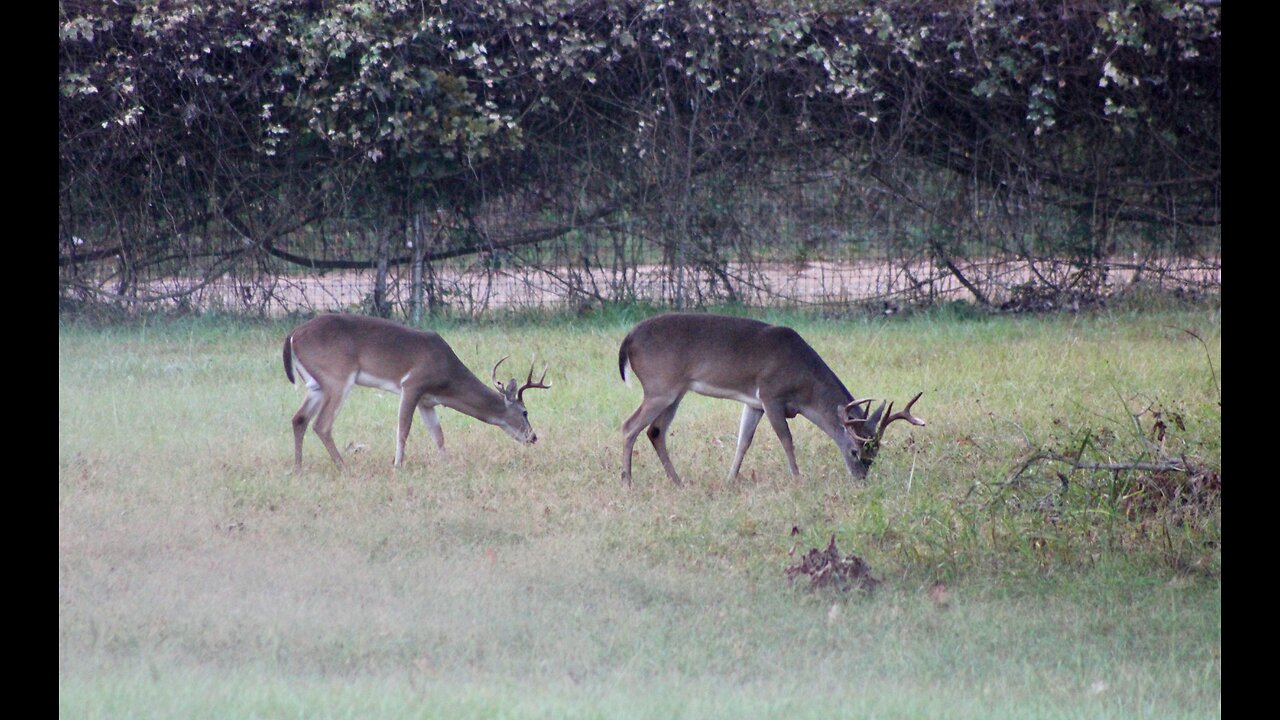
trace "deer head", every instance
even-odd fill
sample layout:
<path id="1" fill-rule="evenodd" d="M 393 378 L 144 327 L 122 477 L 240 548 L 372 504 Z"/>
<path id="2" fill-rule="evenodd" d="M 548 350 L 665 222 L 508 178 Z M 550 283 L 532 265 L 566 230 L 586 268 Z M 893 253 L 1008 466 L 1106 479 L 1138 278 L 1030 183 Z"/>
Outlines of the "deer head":
<path id="1" fill-rule="evenodd" d="M 911 414 L 911 408 L 924 392 L 915 395 L 900 412 L 893 413 L 893 402 L 882 402 L 875 411 L 868 413 L 873 398 L 866 398 L 848 403 L 843 410 L 845 429 L 853 443 L 864 471 L 870 467 L 879 449 L 884 432 L 888 425 L 897 420 L 905 420 L 913 425 L 926 426 L 926 421 Z"/>
<path id="2" fill-rule="evenodd" d="M 506 383 L 499 381 L 496 374 L 498 366 L 510 356 L 504 356 L 495 365 L 490 375 L 496 388 L 502 395 L 506 405 L 506 410 L 499 425 L 517 440 L 530 444 L 537 442 L 537 437 L 528 421 L 528 416 L 523 400 L 523 392 L 528 389 L 546 389 L 551 387 L 551 383 L 543 384 L 549 366 L 545 367 L 540 379 L 534 383 L 532 378 L 533 368 L 532 363 L 525 383 L 517 387 L 517 379 L 513 377 Z"/>

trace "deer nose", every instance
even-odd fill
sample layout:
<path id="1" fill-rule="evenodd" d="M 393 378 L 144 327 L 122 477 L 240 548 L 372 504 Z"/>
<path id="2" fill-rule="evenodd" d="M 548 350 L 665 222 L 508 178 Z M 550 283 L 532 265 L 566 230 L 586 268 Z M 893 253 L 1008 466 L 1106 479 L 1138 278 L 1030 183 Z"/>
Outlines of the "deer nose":
<path id="1" fill-rule="evenodd" d="M 536 433 L 530 433 L 529 439 L 527 440 L 528 444 L 534 444 L 537 442 L 537 438 Z"/>

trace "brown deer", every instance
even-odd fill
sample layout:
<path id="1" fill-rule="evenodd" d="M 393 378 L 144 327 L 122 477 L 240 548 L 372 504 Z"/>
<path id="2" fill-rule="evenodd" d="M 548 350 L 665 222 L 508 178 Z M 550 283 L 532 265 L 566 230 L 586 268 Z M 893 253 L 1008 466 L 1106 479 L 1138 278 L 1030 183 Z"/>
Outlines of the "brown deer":
<path id="1" fill-rule="evenodd" d="M 335 419 L 353 384 L 382 389 L 400 395 L 394 466 L 401 466 L 415 407 L 424 421 L 443 457 L 447 457 L 436 408 L 439 404 L 501 428 L 519 442 L 532 444 L 538 439 L 529 422 L 523 399 L 524 390 L 551 387 L 545 383 L 546 368 L 537 382 L 532 381 L 532 366 L 526 381 L 517 388 L 515 377 L 505 384 L 497 380 L 496 369 L 506 357 L 498 361 L 491 374 L 497 391 L 489 388 L 462 363 L 447 343 L 436 332 L 415 330 L 387 320 L 363 316 L 331 314 L 319 316 L 295 328 L 283 341 L 283 361 L 286 378 L 295 383 L 295 374 L 304 381 L 308 393 L 292 421 L 295 443 L 295 472 L 301 468 L 303 436 L 314 418 L 314 430 L 339 468 L 344 464 L 330 433 Z"/>
<path id="2" fill-rule="evenodd" d="M 737 449 L 728 478 L 735 479 L 761 417 L 767 417 L 786 453 L 791 476 L 800 477 L 787 420 L 801 414 L 828 434 L 836 443 L 853 478 L 863 479 L 877 452 L 886 426 L 899 419 L 922 427 L 926 422 L 910 413 L 921 391 L 899 413 L 883 403 L 869 415 L 871 399 L 856 400 L 812 347 L 793 329 L 744 318 L 697 313 L 670 313 L 643 320 L 624 338 L 619 350 L 619 370 L 625 383 L 629 373 L 640 380 L 644 393 L 642 404 L 623 424 L 624 437 L 622 482 L 631 483 L 632 450 L 639 432 L 648 426 L 647 434 L 667 474 L 676 485 L 682 484 L 668 455 L 665 438 L 683 396 L 689 391 L 706 396 L 736 400 L 744 404 L 738 432 Z"/>

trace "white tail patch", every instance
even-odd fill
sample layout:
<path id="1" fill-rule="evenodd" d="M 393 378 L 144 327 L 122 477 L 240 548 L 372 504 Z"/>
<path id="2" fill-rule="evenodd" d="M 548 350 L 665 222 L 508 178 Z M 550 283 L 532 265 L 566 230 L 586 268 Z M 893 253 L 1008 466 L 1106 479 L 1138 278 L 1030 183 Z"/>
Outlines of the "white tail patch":
<path id="1" fill-rule="evenodd" d="M 631 385 L 631 365 L 629 357 L 624 360 L 623 367 L 623 371 L 622 373 L 624 382 L 629 388 Z"/>
<path id="2" fill-rule="evenodd" d="M 301 380 L 310 393 L 317 393 L 321 392 L 321 385 L 302 364 L 296 353 L 292 353 L 292 365 L 295 377 Z"/>

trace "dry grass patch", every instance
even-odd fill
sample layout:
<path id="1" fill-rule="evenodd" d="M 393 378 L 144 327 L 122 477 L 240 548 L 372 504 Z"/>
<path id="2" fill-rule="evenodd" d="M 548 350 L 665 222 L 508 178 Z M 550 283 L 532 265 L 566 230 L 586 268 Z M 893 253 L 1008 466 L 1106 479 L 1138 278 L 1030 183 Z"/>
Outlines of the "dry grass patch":
<path id="1" fill-rule="evenodd" d="M 1125 420 L 1114 408 L 1115 388 L 1175 406 L 1186 424 L 1179 437 L 1207 463 L 1220 468 L 1220 418 L 1201 345 L 1162 327 L 1196 325 L 1220 367 L 1218 312 L 1189 311 L 1171 316 L 969 320 L 928 317 L 885 323 L 791 319 L 855 392 L 898 397 L 926 385 L 915 411 L 930 422 L 926 432 L 889 438 L 866 485 L 851 484 L 830 440 L 803 421 L 792 423 L 803 482 L 791 481 L 777 439 L 761 431 L 736 483 L 725 482 L 739 410 L 734 403 L 690 397 L 675 422 L 669 448 L 688 485 L 672 488 L 647 443 L 638 443 L 633 488 L 620 485 L 620 424 L 641 396 L 616 378 L 616 351 L 631 319 L 445 327 L 445 336 L 473 370 L 508 353 L 550 363 L 555 388 L 529 400 L 538 445 L 519 447 L 498 430 L 447 410 L 440 414 L 452 460 L 443 463 L 421 426 L 411 434 L 404 468 L 392 469 L 395 398 L 372 390 L 354 390 L 334 432 L 339 444 L 365 444 L 340 474 L 313 437 L 304 445 L 304 473 L 293 476 L 290 419 L 303 395 L 282 377 L 278 345 L 287 327 L 181 321 L 149 328 L 61 328 L 59 340 L 59 714 L 69 717 L 377 716 L 382 717 L 740 717 L 744 716 L 1201 717 L 1220 710 L 1220 506 L 1197 509 L 1196 521 L 1139 527 L 1146 510 L 1099 494 L 1067 494 L 1055 525 L 1035 504 L 1041 475 L 1012 503 L 1005 480 L 1029 436 L 1047 440 Z M 874 595 L 808 593 L 785 582 L 791 546 L 824 547 L 833 538 L 866 561 L 882 584 Z M 1169 558 L 1166 526 L 1184 552 L 1218 543 L 1207 567 L 1188 572 Z"/>

